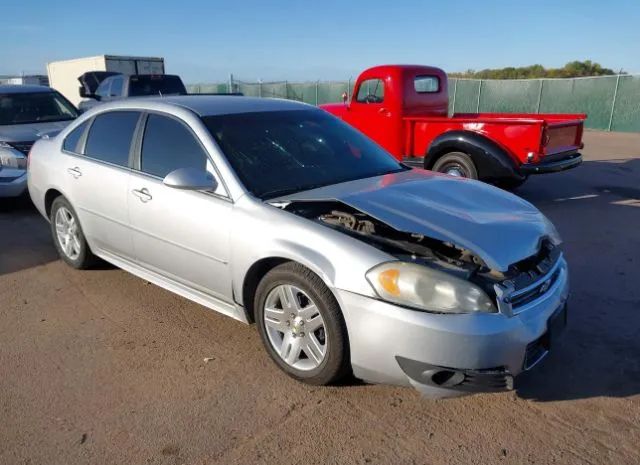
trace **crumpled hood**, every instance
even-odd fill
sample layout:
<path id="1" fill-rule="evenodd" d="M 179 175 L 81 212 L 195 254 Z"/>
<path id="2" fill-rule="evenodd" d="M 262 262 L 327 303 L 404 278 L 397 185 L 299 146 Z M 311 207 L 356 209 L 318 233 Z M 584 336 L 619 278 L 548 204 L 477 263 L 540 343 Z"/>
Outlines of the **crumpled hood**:
<path id="1" fill-rule="evenodd" d="M 66 121 L 62 121 L 35 123 L 8 125 L 4 125 L 0 126 L 0 140 L 10 142 L 34 141 L 46 134 L 50 136 L 54 136 L 74 120 L 68 120 Z"/>
<path id="2" fill-rule="evenodd" d="M 479 182 L 418 169 L 408 171 L 332 185 L 279 198 L 277 201 L 311 201 L 334 200 L 342 202 L 375 218 L 400 231 L 420 234 L 443 241 L 450 242 L 470 250 L 482 258 L 490 268 L 505 272 L 510 265 L 535 254 L 539 249 L 542 238 L 547 237 L 559 243 L 557 231 L 541 212 L 527 201 L 495 187 Z"/>

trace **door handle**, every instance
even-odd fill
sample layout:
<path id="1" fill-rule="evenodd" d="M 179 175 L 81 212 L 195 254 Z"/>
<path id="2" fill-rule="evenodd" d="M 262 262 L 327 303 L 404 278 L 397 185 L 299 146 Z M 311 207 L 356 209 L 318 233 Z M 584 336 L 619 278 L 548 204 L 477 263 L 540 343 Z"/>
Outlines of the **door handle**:
<path id="1" fill-rule="evenodd" d="M 389 116 L 391 115 L 390 111 L 385 108 L 380 108 L 378 111 L 378 113 L 383 115 L 385 116 Z"/>
<path id="2" fill-rule="evenodd" d="M 78 167 L 73 167 L 75 168 L 68 168 L 67 171 L 70 174 L 76 179 L 83 175 Z"/>
<path id="3" fill-rule="evenodd" d="M 144 203 L 148 202 L 148 201 L 152 200 L 152 196 L 149 192 L 147 188 L 144 188 L 140 189 L 136 189 L 132 190 L 132 193 L 136 196 Z"/>

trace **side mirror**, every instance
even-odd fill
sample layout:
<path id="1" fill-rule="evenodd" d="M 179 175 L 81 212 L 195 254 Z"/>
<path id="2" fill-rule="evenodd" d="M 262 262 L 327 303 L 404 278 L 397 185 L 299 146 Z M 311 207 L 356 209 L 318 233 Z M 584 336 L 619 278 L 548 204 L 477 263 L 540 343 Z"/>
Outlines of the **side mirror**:
<path id="1" fill-rule="evenodd" d="M 217 188 L 218 184 L 213 175 L 204 170 L 202 170 L 195 168 L 179 168 L 169 173 L 163 180 L 164 185 L 172 188 L 186 190 L 208 190 L 213 191 Z"/>

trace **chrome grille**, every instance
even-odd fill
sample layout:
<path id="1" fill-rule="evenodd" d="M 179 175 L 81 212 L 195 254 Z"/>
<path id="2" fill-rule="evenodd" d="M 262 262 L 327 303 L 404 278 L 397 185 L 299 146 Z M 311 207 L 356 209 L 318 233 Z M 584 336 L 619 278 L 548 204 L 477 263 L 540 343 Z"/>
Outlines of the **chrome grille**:
<path id="1" fill-rule="evenodd" d="M 497 302 L 500 312 L 509 316 L 517 314 L 525 305 L 540 298 L 553 288 L 560 276 L 561 270 L 562 254 L 558 254 L 550 267 L 545 269 L 545 273 L 530 284 L 525 285 L 521 287 L 516 284 L 517 280 L 508 280 L 495 285 L 496 297 Z"/>

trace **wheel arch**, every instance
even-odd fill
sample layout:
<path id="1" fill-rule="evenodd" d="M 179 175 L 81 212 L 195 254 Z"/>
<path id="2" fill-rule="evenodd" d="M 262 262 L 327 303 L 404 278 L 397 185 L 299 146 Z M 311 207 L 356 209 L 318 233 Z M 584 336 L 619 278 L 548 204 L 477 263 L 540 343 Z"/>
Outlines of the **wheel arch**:
<path id="1" fill-rule="evenodd" d="M 44 198 L 44 207 L 47 218 L 50 218 L 52 205 L 56 198 L 65 195 L 61 191 L 55 188 L 49 188 L 46 192 Z"/>
<path id="2" fill-rule="evenodd" d="M 486 181 L 508 178 L 522 179 L 523 177 L 508 151 L 489 138 L 481 134 L 462 130 L 460 131 L 448 131 L 436 137 L 430 145 L 425 156 L 424 169 L 432 169 L 437 160 L 446 154 L 455 151 L 465 153 L 471 157 L 476 167 L 480 179 Z"/>
<path id="3" fill-rule="evenodd" d="M 244 309 L 247 321 L 250 323 L 255 323 L 254 306 L 255 300 L 255 293 L 260 282 L 269 271 L 282 264 L 288 262 L 296 263 L 308 269 L 319 277 L 333 295 L 333 266 L 327 267 L 329 262 L 323 257 L 315 257 L 315 260 L 310 260 L 305 258 L 306 254 L 282 253 L 279 254 L 271 254 L 255 261 L 248 267 L 241 280 L 241 285 L 235 295 L 242 299 L 240 303 Z M 329 273 L 325 272 L 330 269 Z"/>

